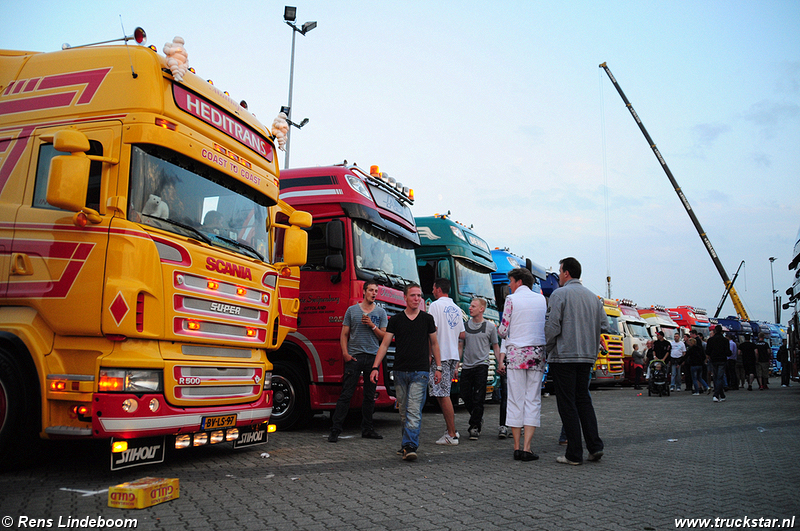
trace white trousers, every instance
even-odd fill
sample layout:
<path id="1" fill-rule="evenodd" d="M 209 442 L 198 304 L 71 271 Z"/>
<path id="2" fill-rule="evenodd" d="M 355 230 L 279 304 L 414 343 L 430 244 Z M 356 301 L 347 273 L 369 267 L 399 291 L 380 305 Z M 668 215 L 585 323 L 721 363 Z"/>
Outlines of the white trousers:
<path id="1" fill-rule="evenodd" d="M 507 381 L 508 395 L 506 425 L 510 427 L 540 426 L 541 406 L 541 388 L 543 381 L 543 372 L 530 369 L 507 369 Z"/>

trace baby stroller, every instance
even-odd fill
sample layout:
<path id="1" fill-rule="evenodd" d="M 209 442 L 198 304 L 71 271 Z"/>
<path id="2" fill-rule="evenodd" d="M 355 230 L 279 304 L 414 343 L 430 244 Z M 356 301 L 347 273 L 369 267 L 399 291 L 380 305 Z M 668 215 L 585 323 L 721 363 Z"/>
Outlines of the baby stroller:
<path id="1" fill-rule="evenodd" d="M 670 395 L 668 380 L 668 372 L 666 368 L 666 364 L 660 360 L 653 360 L 649 365 L 650 378 L 648 384 L 648 397 L 656 394 L 660 397 Z"/>

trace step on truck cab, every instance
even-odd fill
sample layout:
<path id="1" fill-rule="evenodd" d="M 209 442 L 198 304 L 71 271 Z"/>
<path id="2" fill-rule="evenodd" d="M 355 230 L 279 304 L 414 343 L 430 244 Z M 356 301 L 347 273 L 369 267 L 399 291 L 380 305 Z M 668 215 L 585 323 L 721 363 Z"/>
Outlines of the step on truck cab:
<path id="1" fill-rule="evenodd" d="M 465 321 L 469 319 L 469 304 L 474 297 L 481 297 L 487 300 L 487 306 L 483 317 L 499 326 L 500 314 L 495 300 L 491 274 L 496 268 L 488 244 L 470 228 L 450 219 L 449 214 L 416 218 L 421 246 L 416 249 L 417 266 L 422 290 L 428 304 L 433 301 L 433 283 L 438 278 L 448 279 L 451 283 L 450 297 L 462 310 L 462 317 Z M 487 400 L 491 399 L 494 389 L 496 362 L 493 351 L 490 356 L 490 365 L 487 380 Z M 458 384 L 454 380 L 450 395 L 455 399 L 461 395 Z"/>
<path id="2" fill-rule="evenodd" d="M 49 53 L 0 50 L 0 462 L 8 463 L 31 447 L 29 439 L 110 439 L 112 470 L 163 460 L 166 444 L 179 448 L 232 441 L 263 442 L 272 411 L 271 370 L 266 351 L 276 349 L 296 323 L 299 266 L 305 262 L 307 213 L 296 211 L 278 200 L 278 171 L 273 135 L 241 105 L 194 73 L 173 74 L 164 56 L 145 46 L 106 45 L 71 48 Z"/>
<path id="3" fill-rule="evenodd" d="M 273 420 L 280 429 L 303 426 L 315 412 L 335 409 L 341 389 L 344 366 L 340 344 L 342 321 L 348 307 L 363 300 L 363 285 L 366 280 L 376 280 L 380 285 L 377 301 L 390 317 L 406 308 L 402 289 L 410 282 L 419 283 L 414 252 L 420 241 L 410 208 L 414 200 L 413 191 L 373 165 L 369 172 L 346 162 L 336 165 L 285 170 L 281 172 L 281 199 L 313 215 L 314 222 L 309 230 L 309 250 L 307 263 L 302 269 L 300 284 L 300 310 L 297 331 L 290 334 L 283 346 L 272 354 L 274 403 Z M 384 360 L 377 387 L 376 407 L 394 406 L 394 389 L 391 371 L 395 348 L 391 346 Z M 353 404 L 361 405 L 363 388 L 359 385 L 352 400 Z"/>

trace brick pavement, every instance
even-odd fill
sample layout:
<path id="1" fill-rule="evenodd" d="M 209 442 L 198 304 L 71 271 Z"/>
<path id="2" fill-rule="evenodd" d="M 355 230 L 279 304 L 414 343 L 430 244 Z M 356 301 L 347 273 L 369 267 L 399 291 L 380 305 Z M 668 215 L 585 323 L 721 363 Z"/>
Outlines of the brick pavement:
<path id="1" fill-rule="evenodd" d="M 376 412 L 375 428 L 385 436 L 384 440 L 361 440 L 358 414 L 348 417 L 343 436 L 337 444 L 327 443 L 328 416 L 317 415 L 308 430 L 273 434 L 268 444 L 236 452 L 224 445 L 173 453 L 163 465 L 108 473 L 104 444 L 47 444 L 34 468 L 0 474 L 0 516 L 12 515 L 16 527 L 20 517 L 51 519 L 54 529 L 60 517 L 138 518 L 138 529 L 370 529 L 436 530 L 493 529 L 604 529 L 660 530 L 675 529 L 674 518 L 796 518 L 795 527 L 800 528 L 800 385 L 793 388 L 729 392 L 727 402 L 713 404 L 710 397 L 681 392 L 661 399 L 623 387 L 592 392 L 606 449 L 602 461 L 573 467 L 557 464 L 554 459 L 564 451 L 556 442 L 560 428 L 554 397 L 543 398 L 542 425 L 534 437 L 533 448 L 541 460 L 527 463 L 512 460 L 512 440 L 496 439 L 498 405 L 487 405 L 485 431 L 480 441 L 469 441 L 466 436 L 467 413 L 457 407 L 456 422 L 463 439 L 457 447 L 444 447 L 433 444 L 444 430 L 444 421 L 436 409 L 425 409 L 419 460 L 409 464 L 396 455 L 400 440 L 399 416 L 393 411 Z M 181 498 L 139 511 L 107 508 L 106 487 L 149 475 L 180 478 Z"/>

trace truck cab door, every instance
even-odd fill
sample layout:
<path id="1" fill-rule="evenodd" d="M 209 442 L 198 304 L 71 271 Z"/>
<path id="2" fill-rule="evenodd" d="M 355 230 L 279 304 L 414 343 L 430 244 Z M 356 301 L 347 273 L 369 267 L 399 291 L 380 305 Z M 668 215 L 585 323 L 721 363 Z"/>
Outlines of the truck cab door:
<path id="1" fill-rule="evenodd" d="M 22 203 L 17 212 L 11 252 L 7 298 L 10 302 L 35 308 L 56 333 L 72 335 L 101 336 L 100 319 L 109 228 L 114 211 L 106 208 L 106 201 L 110 195 L 114 195 L 119 165 L 106 162 L 91 161 L 85 206 L 99 212 L 99 222 L 89 222 L 83 227 L 76 225 L 73 220 L 74 213 L 58 208 L 46 202 L 50 167 L 53 157 L 67 154 L 55 150 L 51 136 L 63 127 L 43 128 L 34 132 L 27 186 Z M 89 138 L 90 148 L 87 154 L 119 159 L 121 143 L 121 125 L 118 121 L 74 127 Z"/>

